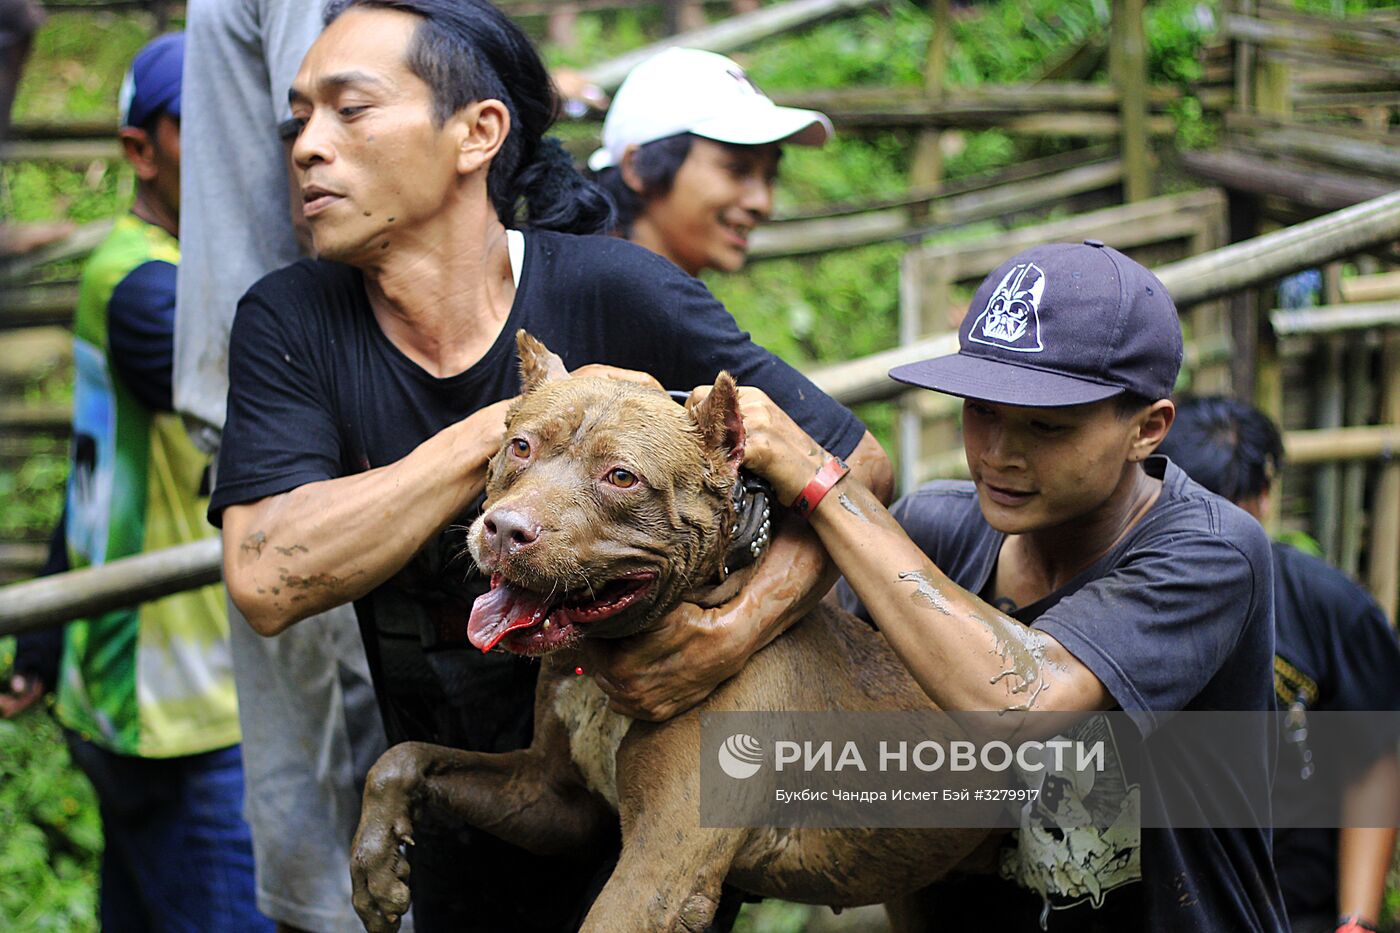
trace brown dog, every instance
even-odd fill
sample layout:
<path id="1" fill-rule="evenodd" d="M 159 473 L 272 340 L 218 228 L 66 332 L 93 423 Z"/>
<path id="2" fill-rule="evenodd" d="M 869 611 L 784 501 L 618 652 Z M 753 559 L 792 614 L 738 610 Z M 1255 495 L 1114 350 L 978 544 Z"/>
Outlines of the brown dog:
<path id="1" fill-rule="evenodd" d="M 540 855 L 584 851 L 622 830 L 623 849 L 616 870 L 587 916 L 586 932 L 704 930 L 710 925 L 724 881 L 752 894 L 848 907 L 890 900 L 937 879 L 988 835 L 982 830 L 711 829 L 698 826 L 700 711 L 932 709 L 932 705 L 874 629 L 826 607 L 819 608 L 764 650 L 698 708 L 661 724 L 634 721 L 609 709 L 607 698 L 589 677 L 575 675 L 580 638 L 621 637 L 650 628 L 681 600 L 713 604 L 741 585 L 741 573 L 718 583 L 735 520 L 732 493 L 742 455 L 743 431 L 734 382 L 722 373 L 709 397 L 690 411 L 658 391 L 628 382 L 568 377 L 559 359 L 521 331 L 522 396 L 509 411 L 505 444 L 490 466 L 486 511 L 470 530 L 469 545 L 480 568 L 492 574 L 493 590 L 476 602 L 468 628 L 474 644 L 542 657 L 531 748 L 503 754 L 474 753 L 412 742 L 388 750 L 370 773 L 352 859 L 355 907 L 370 932 L 394 930 L 409 904 L 407 865 L 399 847 L 410 842 L 415 822 L 466 822 Z"/>

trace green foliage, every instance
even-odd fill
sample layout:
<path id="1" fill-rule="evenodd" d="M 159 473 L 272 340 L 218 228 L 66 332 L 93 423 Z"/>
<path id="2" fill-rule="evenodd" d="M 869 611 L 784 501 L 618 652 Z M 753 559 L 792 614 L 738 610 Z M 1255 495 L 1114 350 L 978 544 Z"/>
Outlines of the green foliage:
<path id="1" fill-rule="evenodd" d="M 1149 79 L 1155 83 L 1176 85 L 1183 88 L 1200 77 L 1201 70 L 1197 54 L 1205 39 L 1215 28 L 1215 16 L 1208 5 L 1196 0 L 1168 0 L 1148 5 L 1144 18 L 1144 27 L 1148 45 Z"/>
<path id="2" fill-rule="evenodd" d="M 973 85 L 985 83 L 1012 83 L 1032 80 L 1055 54 L 1067 50 L 1105 28 L 1108 21 L 1107 0 L 1020 0 L 977 6 L 975 15 L 957 18 L 953 27 L 953 47 L 949 59 L 949 81 L 955 85 Z"/>
<path id="3" fill-rule="evenodd" d="M 41 531 L 55 527 L 62 508 L 62 492 L 68 471 L 67 449 L 59 448 L 30 458 L 16 471 L 0 471 L 0 537 L 13 538 L 26 531 Z"/>
<path id="4" fill-rule="evenodd" d="M 26 533 L 47 535 L 55 526 L 61 512 L 63 493 L 68 471 L 67 447 L 65 443 L 51 439 L 46 443 L 40 439 L 35 445 L 36 453 L 15 469 L 0 469 L 0 538 L 24 537 Z M 31 404 L 48 404 L 71 403 L 73 374 L 69 366 L 59 366 L 35 379 L 24 388 L 23 400 Z M 0 664 L 0 673 L 6 669 Z"/>
<path id="5" fill-rule="evenodd" d="M 755 264 L 742 275 L 705 275 L 705 282 L 756 341 L 802 369 L 868 355 L 895 345 L 897 337 L 899 261 L 905 249 L 901 244 L 883 244 L 810 258 L 777 260 Z M 889 403 L 862 406 L 857 412 L 886 450 L 894 450 L 895 410 Z"/>
<path id="6" fill-rule="evenodd" d="M 1310 555 L 1321 559 L 1325 558 L 1323 550 L 1318 541 L 1306 532 L 1301 530 L 1291 530 L 1282 532 L 1275 536 L 1277 540 Z"/>
<path id="7" fill-rule="evenodd" d="M 861 139 L 837 136 L 821 148 L 790 146 L 783 151 L 780 183 L 776 198 L 776 210 L 781 213 L 797 206 L 889 197 L 895 196 L 907 189 L 907 140 L 895 133 L 880 133 Z"/>
<path id="8" fill-rule="evenodd" d="M 815 910 L 810 906 L 774 900 L 768 900 L 760 903 L 744 905 L 734 926 L 734 933 L 802 933 L 807 927 L 807 922 Z"/>
<path id="9" fill-rule="evenodd" d="M 20 222 L 65 218 L 81 224 L 113 216 L 119 204 L 129 203 L 134 189 L 134 178 L 128 164 L 97 160 L 81 171 L 53 163 L 7 163 L 0 172 L 0 205 L 9 216 Z"/>
<path id="10" fill-rule="evenodd" d="M 550 67 L 583 68 L 647 44 L 662 35 L 662 12 L 658 8 L 611 11 L 578 17 L 574 25 L 575 44 L 566 47 L 546 41 L 541 37 L 536 36 L 541 54 Z"/>
<path id="11" fill-rule="evenodd" d="M 150 21 L 145 17 L 76 12 L 52 14 L 37 36 L 15 103 L 16 119 L 112 120 L 115 131 L 118 95 L 122 79 L 131 60 L 142 45 L 152 37 Z"/>
<path id="12" fill-rule="evenodd" d="M 131 59 L 153 33 L 149 17 L 100 13 L 55 13 L 38 34 L 15 100 L 14 114 L 16 121 L 110 121 L 115 138 L 120 84 Z M 125 162 L 100 159 L 81 167 L 45 162 L 8 162 L 0 166 L 0 216 L 22 222 L 63 219 L 84 223 L 112 216 L 133 197 L 134 177 Z"/>
<path id="13" fill-rule="evenodd" d="M 96 929 L 95 913 L 98 864 L 102 847 L 101 828 L 95 797 L 86 779 L 72 768 L 61 732 L 48 713 L 31 711 L 12 721 L 0 720 L 0 825 L 6 828 L 0 858 L 0 928 L 21 933 L 47 931 L 74 933 Z"/>
<path id="14" fill-rule="evenodd" d="M 759 85 L 769 92 L 862 86 L 916 86 L 922 83 L 922 66 L 931 33 L 931 22 L 925 11 L 903 0 L 895 0 L 886 12 L 872 10 L 764 42 L 759 50 L 735 56 Z"/>
<path id="15" fill-rule="evenodd" d="M 824 361 L 837 361 L 867 355 L 895 344 L 898 293 L 887 286 L 898 279 L 900 258 L 905 249 L 900 245 L 883 244 L 803 259 L 774 260 L 755 264 L 743 275 L 706 275 L 705 282 L 759 342 L 798 366 Z"/>

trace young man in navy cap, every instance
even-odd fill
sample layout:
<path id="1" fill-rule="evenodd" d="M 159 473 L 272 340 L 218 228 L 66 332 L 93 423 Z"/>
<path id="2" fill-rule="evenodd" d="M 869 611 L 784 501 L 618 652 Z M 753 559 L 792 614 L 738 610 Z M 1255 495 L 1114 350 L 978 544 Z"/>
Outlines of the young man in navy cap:
<path id="1" fill-rule="evenodd" d="M 1164 457 L 1153 455 L 1174 421 L 1171 393 L 1184 352 L 1177 314 L 1165 288 L 1151 273 L 1116 250 L 1093 242 L 1039 246 L 1010 259 L 983 282 L 961 327 L 959 353 L 894 369 L 892 378 L 964 398 L 964 445 L 972 481 L 929 483 L 888 510 L 857 484 L 842 481 L 845 469 L 756 390 L 744 389 L 745 466 L 768 477 L 780 498 L 806 514 L 847 580 L 846 600 L 877 625 L 930 697 L 946 710 L 1127 711 L 1154 753 L 1121 775 L 1128 789 L 1137 783 L 1144 809 L 1172 788 L 1202 799 L 1198 828 L 1207 812 L 1246 813 L 1248 829 L 1142 829 L 1131 819 L 1105 831 L 1045 832 L 1084 804 L 1087 789 L 1049 777 L 986 873 L 951 878 L 927 892 L 921 909 L 948 929 L 1286 931 L 1267 827 L 1269 749 L 1263 730 L 1217 756 L 1164 749 L 1163 712 L 1175 710 L 1266 710 L 1271 704 L 1273 643 L 1268 542 L 1256 521 L 1193 483 Z"/>

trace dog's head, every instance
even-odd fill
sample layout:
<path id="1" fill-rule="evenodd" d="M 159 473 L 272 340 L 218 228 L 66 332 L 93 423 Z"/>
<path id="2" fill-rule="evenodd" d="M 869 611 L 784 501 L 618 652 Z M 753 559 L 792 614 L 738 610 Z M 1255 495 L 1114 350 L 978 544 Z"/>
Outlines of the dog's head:
<path id="1" fill-rule="evenodd" d="M 743 430 L 734 380 L 722 372 L 707 399 L 692 408 L 679 406 L 663 392 L 634 383 L 598 378 L 569 378 L 559 358 L 522 330 L 517 336 L 524 393 L 509 410 L 504 444 L 489 466 L 485 511 L 470 528 L 468 546 L 479 567 L 491 576 L 492 590 L 474 603 L 468 637 L 483 652 L 497 645 L 518 654 L 541 655 L 572 644 L 583 636 L 620 637 L 644 630 L 689 593 L 716 577 L 727 546 L 734 513 L 731 497 L 743 451 Z"/>

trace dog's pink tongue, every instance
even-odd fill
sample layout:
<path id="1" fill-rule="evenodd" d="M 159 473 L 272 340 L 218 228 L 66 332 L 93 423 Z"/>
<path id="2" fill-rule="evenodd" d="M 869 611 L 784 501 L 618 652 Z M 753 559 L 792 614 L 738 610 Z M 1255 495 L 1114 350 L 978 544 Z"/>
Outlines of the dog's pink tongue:
<path id="1" fill-rule="evenodd" d="M 468 624 L 468 640 L 483 652 L 488 652 L 511 631 L 531 627 L 543 621 L 548 611 L 548 606 L 535 595 L 515 588 L 503 583 L 475 600 Z"/>

